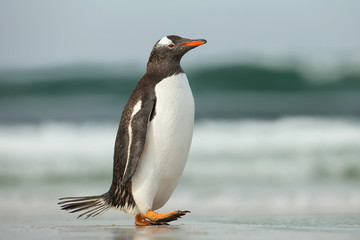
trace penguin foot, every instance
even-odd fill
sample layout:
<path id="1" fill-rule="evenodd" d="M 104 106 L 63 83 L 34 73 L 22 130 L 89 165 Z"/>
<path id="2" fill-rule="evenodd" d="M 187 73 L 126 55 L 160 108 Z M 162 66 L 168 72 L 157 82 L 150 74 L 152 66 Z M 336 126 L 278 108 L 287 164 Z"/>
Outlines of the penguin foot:
<path id="1" fill-rule="evenodd" d="M 137 214 L 135 218 L 135 225 L 138 226 L 145 226 L 162 225 L 170 225 L 165 222 L 159 222 L 148 220 L 143 215 L 139 214 Z"/>
<path id="2" fill-rule="evenodd" d="M 178 210 L 173 212 L 162 214 L 157 213 L 151 210 L 150 210 L 146 213 L 145 217 L 150 220 L 157 223 L 164 223 L 174 221 L 190 212 L 191 211 L 182 211 Z"/>

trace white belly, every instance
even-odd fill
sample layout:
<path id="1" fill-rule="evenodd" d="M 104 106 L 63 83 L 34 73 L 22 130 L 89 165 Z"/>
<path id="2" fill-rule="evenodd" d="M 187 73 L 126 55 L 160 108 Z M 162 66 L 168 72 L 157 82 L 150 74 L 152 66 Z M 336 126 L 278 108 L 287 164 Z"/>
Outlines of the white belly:
<path id="1" fill-rule="evenodd" d="M 192 93 L 185 74 L 181 73 L 167 78 L 158 83 L 155 88 L 155 93 L 157 98 L 156 105 L 156 114 L 154 118 L 150 123 L 147 135 L 147 139 L 143 155 L 140 163 L 132 179 L 132 191 L 135 202 L 139 211 L 144 214 L 150 209 L 155 210 L 162 207 L 168 201 L 178 182 L 182 174 L 187 160 L 193 134 L 194 118 L 194 102 Z"/>

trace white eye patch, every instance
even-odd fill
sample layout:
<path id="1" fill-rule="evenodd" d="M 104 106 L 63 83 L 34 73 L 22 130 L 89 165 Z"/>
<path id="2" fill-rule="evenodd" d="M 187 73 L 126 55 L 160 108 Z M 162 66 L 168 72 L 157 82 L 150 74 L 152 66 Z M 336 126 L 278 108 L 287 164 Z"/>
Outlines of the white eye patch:
<path id="1" fill-rule="evenodd" d="M 174 44 L 170 39 L 165 36 L 165 37 L 162 38 L 157 44 L 157 46 L 160 46 L 165 45 L 166 46 L 170 44 Z"/>

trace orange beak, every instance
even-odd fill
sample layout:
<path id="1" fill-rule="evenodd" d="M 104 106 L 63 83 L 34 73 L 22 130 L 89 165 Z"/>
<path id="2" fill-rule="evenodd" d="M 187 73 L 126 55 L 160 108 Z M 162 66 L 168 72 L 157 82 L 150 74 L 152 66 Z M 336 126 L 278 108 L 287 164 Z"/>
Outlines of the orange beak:
<path id="1" fill-rule="evenodd" d="M 192 40 L 182 45 L 189 46 L 193 46 L 193 47 L 202 45 L 206 43 L 208 41 L 204 40 Z"/>

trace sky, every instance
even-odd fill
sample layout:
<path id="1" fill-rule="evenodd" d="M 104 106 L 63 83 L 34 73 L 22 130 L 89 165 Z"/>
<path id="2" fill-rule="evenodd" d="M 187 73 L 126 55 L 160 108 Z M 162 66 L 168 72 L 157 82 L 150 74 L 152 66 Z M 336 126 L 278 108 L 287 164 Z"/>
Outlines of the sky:
<path id="1" fill-rule="evenodd" d="M 129 64 L 145 65 L 152 47 L 156 41 L 166 35 L 174 34 L 190 38 L 202 38 L 208 40 L 208 44 L 198 49 L 196 54 L 191 53 L 186 56 L 191 64 L 199 64 L 250 59 L 254 57 L 268 59 L 304 58 L 310 61 L 332 62 L 341 61 L 360 62 L 360 0 L 316 0 L 276 0 L 258 1 L 254 0 L 210 1 L 197 0 L 167 1 L 126 1 L 110 0 L 106 1 L 84 0 L 0 0 L 0 69 L 35 68 L 79 63 L 114 64 L 124 65 Z"/>

